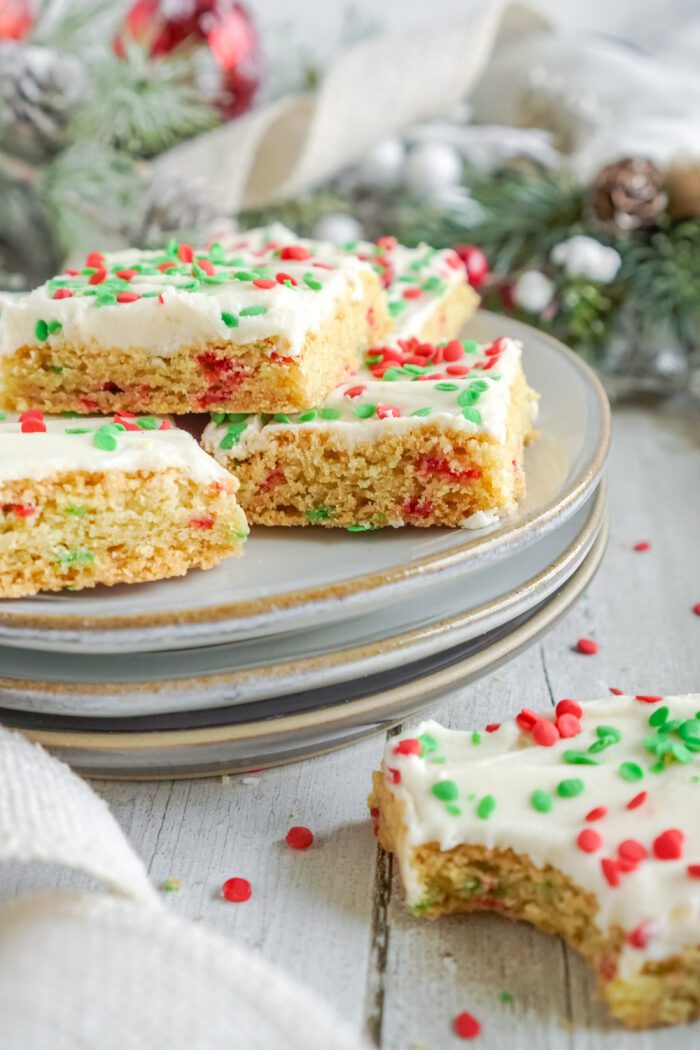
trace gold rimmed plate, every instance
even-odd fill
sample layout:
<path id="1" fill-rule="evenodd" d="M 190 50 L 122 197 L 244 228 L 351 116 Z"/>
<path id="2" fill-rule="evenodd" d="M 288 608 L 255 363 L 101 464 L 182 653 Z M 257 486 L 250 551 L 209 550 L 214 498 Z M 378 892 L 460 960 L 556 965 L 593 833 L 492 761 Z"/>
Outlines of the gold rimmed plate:
<path id="1" fill-rule="evenodd" d="M 524 365 L 531 385 L 540 393 L 539 439 L 526 451 L 528 494 L 515 515 L 490 529 L 477 531 L 405 528 L 362 533 L 320 528 L 290 529 L 254 529 L 243 558 L 224 563 L 207 573 L 193 572 L 182 579 L 0 602 L 0 643 L 32 649 L 82 653 L 148 652 L 228 643 L 298 631 L 320 623 L 348 621 L 371 610 L 414 599 L 459 576 L 466 577 L 531 545 L 562 525 L 584 503 L 600 480 L 610 440 L 609 404 L 597 378 L 581 359 L 545 334 L 509 319 L 478 311 L 463 334 L 485 341 L 505 334 L 524 341 Z"/>

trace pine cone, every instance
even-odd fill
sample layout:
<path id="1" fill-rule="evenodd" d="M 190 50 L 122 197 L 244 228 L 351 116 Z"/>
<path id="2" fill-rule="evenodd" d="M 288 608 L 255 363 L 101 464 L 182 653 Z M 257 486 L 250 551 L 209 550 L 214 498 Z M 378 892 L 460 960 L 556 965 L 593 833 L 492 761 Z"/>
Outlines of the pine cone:
<path id="1" fill-rule="evenodd" d="M 654 225 L 666 208 L 668 201 L 664 186 L 664 176 L 653 162 L 644 158 L 625 158 L 601 168 L 591 188 L 590 205 L 595 218 L 607 228 L 625 232 Z"/>
<path id="2" fill-rule="evenodd" d="M 202 241 L 213 235 L 218 235 L 228 227 L 233 228 L 230 222 L 212 202 L 206 186 L 188 182 L 164 173 L 157 173 L 146 192 L 143 210 L 131 235 L 133 242 L 146 247 L 160 246 L 170 235 Z"/>
<path id="3" fill-rule="evenodd" d="M 73 57 L 62 55 L 48 48 L 27 45 L 20 41 L 0 41 L 0 145 L 7 151 L 30 160 L 42 160 L 61 148 L 65 128 L 83 102 L 86 85 L 86 75 L 81 63 Z"/>

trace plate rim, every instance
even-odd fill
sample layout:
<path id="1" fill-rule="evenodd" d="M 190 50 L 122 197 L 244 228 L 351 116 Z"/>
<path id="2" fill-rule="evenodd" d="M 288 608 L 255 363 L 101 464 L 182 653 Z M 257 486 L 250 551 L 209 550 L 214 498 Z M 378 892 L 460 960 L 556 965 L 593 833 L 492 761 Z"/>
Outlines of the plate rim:
<path id="1" fill-rule="evenodd" d="M 96 636 L 112 631 L 137 631 L 141 629 L 171 626 L 175 628 L 226 621 L 243 620 L 305 606 L 322 616 L 324 603 L 343 601 L 348 604 L 361 595 L 387 588 L 395 589 L 410 580 L 432 581 L 436 575 L 470 563 L 478 556 L 488 559 L 504 548 L 516 547 L 535 530 L 545 529 L 564 513 L 572 513 L 577 509 L 586 493 L 599 479 L 607 458 L 611 439 L 611 408 L 601 380 L 581 357 L 552 336 L 520 321 L 507 318 L 507 323 L 526 333 L 531 330 L 556 353 L 564 357 L 581 376 L 584 384 L 594 396 L 600 412 L 601 430 L 596 447 L 560 497 L 533 511 L 514 527 L 509 527 L 507 521 L 498 529 L 481 537 L 472 537 L 458 547 L 422 557 L 392 568 L 356 576 L 329 584 L 192 610 L 164 610 L 160 612 L 98 616 L 64 613 L 59 614 L 15 612 L 11 609 L 0 611 L 0 626 L 3 640 L 11 645 L 11 631 L 42 630 L 59 633 L 74 631 L 85 632 Z M 483 316 L 496 319 L 501 316 L 489 311 L 479 311 Z"/>
<path id="2" fill-rule="evenodd" d="M 571 573 L 560 585 L 565 586 L 585 561 L 609 522 L 609 511 L 607 507 L 607 484 L 604 478 L 592 496 L 590 514 L 576 535 L 551 563 L 521 583 L 495 598 L 471 609 L 411 627 L 379 639 L 345 647 L 341 646 L 320 655 L 311 655 L 282 660 L 272 664 L 238 670 L 234 669 L 199 674 L 191 677 L 155 678 L 145 681 L 100 683 L 0 677 L 0 707 L 4 691 L 42 694 L 48 696 L 71 694 L 95 697 L 131 696 L 169 689 L 187 693 L 218 685 L 245 688 L 252 678 L 267 679 L 272 683 L 282 678 L 300 677 L 330 669 L 351 668 L 350 677 L 358 674 L 362 665 L 389 652 L 405 652 L 412 649 L 436 636 L 455 631 L 471 622 L 478 621 L 519 600 L 528 592 L 536 591 L 549 578 L 557 576 L 584 551 Z M 391 667 L 367 673 L 391 672 Z M 340 685 L 345 678 L 337 678 L 333 684 Z"/>
<path id="3" fill-rule="evenodd" d="M 388 687 L 347 703 L 236 725 L 138 732 L 122 732 L 16 729 L 30 740 L 48 748 L 71 748 L 75 751 L 110 751 L 119 746 L 131 751 L 142 751 L 152 747 L 172 748 L 224 743 L 237 740 L 252 739 L 263 731 L 268 736 L 278 736 L 318 727 L 320 718 L 324 725 L 350 723 L 364 716 L 378 717 L 377 703 L 383 714 L 391 717 L 391 711 L 417 693 L 449 689 L 464 676 L 465 664 L 472 672 L 471 682 L 492 671 L 539 639 L 567 613 L 595 576 L 604 558 L 610 531 L 607 519 L 589 553 L 574 574 L 546 604 L 517 628 L 483 649 L 438 671 L 395 687 Z M 189 779 L 207 776 L 219 776 L 220 772 L 143 774 L 120 775 L 101 770 L 93 775 L 101 779 L 128 780 Z M 380 727 L 380 732 L 416 715 L 431 704 L 427 698 L 408 715 L 400 715 Z M 268 763 L 273 766 L 284 763 L 280 761 Z M 328 751 L 337 749 L 331 744 Z"/>

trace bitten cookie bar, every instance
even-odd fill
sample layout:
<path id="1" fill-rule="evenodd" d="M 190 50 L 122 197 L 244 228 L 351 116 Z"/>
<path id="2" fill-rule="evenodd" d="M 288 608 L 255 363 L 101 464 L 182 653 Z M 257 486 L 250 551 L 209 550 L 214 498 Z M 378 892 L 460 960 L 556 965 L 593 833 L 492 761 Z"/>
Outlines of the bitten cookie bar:
<path id="1" fill-rule="evenodd" d="M 26 412 L 15 422 L 0 422 L 0 597 L 11 598 L 49 591 L 155 580 L 185 574 L 191 567 L 210 568 L 224 558 L 240 554 L 248 531 L 245 516 L 236 500 L 237 481 L 202 451 L 193 437 L 167 422 L 148 417 L 135 418 L 45 420 L 40 412 Z"/>
<path id="2" fill-rule="evenodd" d="M 46 411 L 187 413 L 213 409 L 282 412 L 306 408 L 318 402 L 358 364 L 362 349 L 385 333 L 389 325 L 385 294 L 374 268 L 350 254 L 322 244 L 316 251 L 308 242 L 278 243 L 253 230 L 225 248 L 218 243 L 201 250 L 173 242 L 163 251 L 126 251 L 110 255 L 91 252 L 83 268 L 57 276 L 19 301 L 5 305 L 1 320 L 0 371 L 5 409 L 39 408 Z"/>
<path id="3" fill-rule="evenodd" d="M 525 490 L 523 448 L 531 434 L 536 402 L 522 372 L 520 344 L 505 337 L 483 347 L 470 339 L 433 345 L 409 339 L 368 351 L 364 371 L 336 389 L 318 408 L 298 414 L 264 417 L 241 414 L 216 416 L 203 435 L 204 447 L 235 472 L 241 483 L 239 498 L 252 523 L 270 525 L 322 524 L 360 530 L 384 526 L 417 525 L 482 526 L 512 511 Z"/>
<path id="4" fill-rule="evenodd" d="M 700 1014 L 700 695 L 672 697 L 640 696 L 580 704 L 563 699 L 549 716 L 524 709 L 512 723 L 488 726 L 484 733 L 450 731 L 431 721 L 388 741 L 381 772 L 375 773 L 370 804 L 382 845 L 397 855 L 409 907 L 414 914 L 435 918 L 444 914 L 488 909 L 564 937 L 595 969 L 601 994 L 614 1016 L 631 1028 L 687 1022 Z"/>

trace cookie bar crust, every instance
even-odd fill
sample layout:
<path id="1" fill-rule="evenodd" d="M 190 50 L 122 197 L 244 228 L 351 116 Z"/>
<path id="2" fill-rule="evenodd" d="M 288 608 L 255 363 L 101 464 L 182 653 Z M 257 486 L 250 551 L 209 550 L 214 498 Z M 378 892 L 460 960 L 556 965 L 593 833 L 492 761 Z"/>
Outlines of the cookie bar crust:
<path id="1" fill-rule="evenodd" d="M 86 342 L 70 344 L 55 335 L 43 342 L 23 346 L 0 357 L 0 399 L 5 410 L 20 411 L 30 408 L 50 412 L 110 413 L 119 411 L 160 414 L 205 411 L 283 412 L 303 410 L 321 401 L 358 364 L 365 345 L 385 333 L 388 323 L 383 293 L 375 274 L 364 272 L 361 278 L 364 293 L 359 300 L 349 295 L 338 302 L 334 314 L 321 327 L 307 334 L 300 353 L 290 357 L 284 337 L 259 339 L 252 343 L 212 342 L 179 348 L 175 353 L 162 358 L 136 346 L 106 348 Z"/>
<path id="2" fill-rule="evenodd" d="M 191 568 L 210 568 L 224 558 L 240 555 L 248 530 L 245 517 L 235 498 L 236 479 L 201 484 L 176 467 L 161 471 L 62 472 L 42 479 L 18 479 L 0 484 L 0 597 L 9 598 L 28 596 L 41 592 L 150 581 L 183 575 Z"/>
<path id="3" fill-rule="evenodd" d="M 464 325 L 478 307 L 480 298 L 474 289 L 465 281 L 458 285 L 451 287 L 435 305 L 416 334 L 422 341 L 436 343 L 453 338 L 461 331 Z"/>
<path id="4" fill-rule="evenodd" d="M 410 866 L 424 891 L 423 900 L 411 907 L 412 914 L 433 920 L 449 914 L 490 911 L 514 920 L 527 922 L 548 934 L 559 936 L 584 957 L 597 975 L 598 995 L 608 1004 L 611 1014 L 631 1030 L 690 1022 L 700 1016 L 700 946 L 690 947 L 667 959 L 646 961 L 639 973 L 625 978 L 618 973 L 618 961 L 625 939 L 623 930 L 615 926 L 605 935 L 596 923 L 598 905 L 593 894 L 576 885 L 571 879 L 553 866 L 537 867 L 529 857 L 509 849 L 489 849 L 479 845 L 459 845 L 443 852 L 435 842 L 410 849 Z M 388 790 L 383 772 L 374 772 L 369 804 L 378 829 L 379 844 L 389 852 L 406 856 L 404 803 Z"/>
<path id="5" fill-rule="evenodd" d="M 502 443 L 483 433 L 472 434 L 461 427 L 430 421 L 399 431 L 389 429 L 372 440 L 348 444 L 337 431 L 297 428 L 276 428 L 267 440 L 265 448 L 247 458 L 228 461 L 241 483 L 239 499 L 252 524 L 283 526 L 318 524 L 341 527 L 376 527 L 409 524 L 424 527 L 436 525 L 458 526 L 480 510 L 508 514 L 525 494 L 524 447 L 532 433 L 532 394 L 521 371 L 513 383 L 506 441 Z"/>

